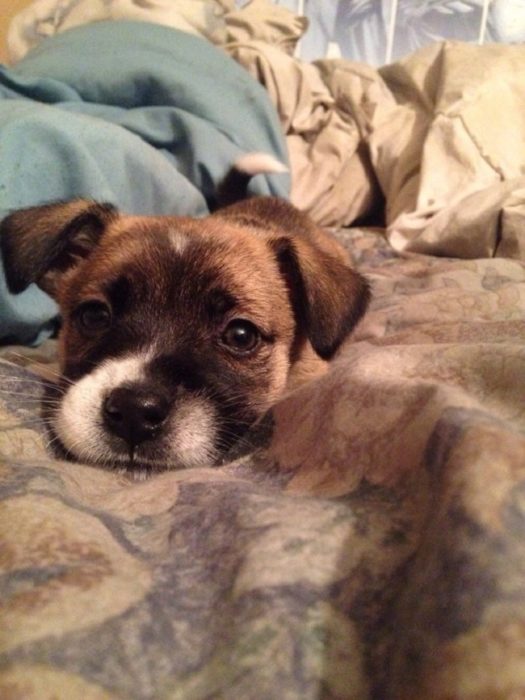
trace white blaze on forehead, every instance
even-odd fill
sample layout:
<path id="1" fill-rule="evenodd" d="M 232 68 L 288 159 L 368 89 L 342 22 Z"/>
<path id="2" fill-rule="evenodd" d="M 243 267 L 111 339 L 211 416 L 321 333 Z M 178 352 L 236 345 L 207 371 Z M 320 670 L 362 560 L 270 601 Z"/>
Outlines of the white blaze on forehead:
<path id="1" fill-rule="evenodd" d="M 174 249 L 178 254 L 182 254 L 185 250 L 188 244 L 188 239 L 187 235 L 174 229 L 170 229 L 168 232 L 168 236 L 171 244 Z"/>

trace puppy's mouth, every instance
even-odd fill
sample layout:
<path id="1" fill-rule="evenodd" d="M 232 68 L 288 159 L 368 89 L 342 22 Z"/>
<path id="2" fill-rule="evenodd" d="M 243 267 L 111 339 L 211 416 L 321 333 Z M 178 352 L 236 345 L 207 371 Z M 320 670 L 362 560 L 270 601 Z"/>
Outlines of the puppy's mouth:
<path id="1" fill-rule="evenodd" d="M 44 407 L 43 414 L 50 438 L 49 444 L 57 457 L 74 462 L 80 462 L 112 471 L 149 475 L 169 470 L 184 468 L 188 465 L 170 455 L 169 451 L 163 450 L 159 443 L 143 444 L 126 444 L 123 440 L 108 433 L 105 429 L 101 421 L 93 427 L 91 434 L 94 438 L 85 440 L 75 439 L 70 432 L 64 431 L 64 418 L 60 415 L 61 407 L 54 408 Z"/>
<path id="2" fill-rule="evenodd" d="M 131 433 L 126 438 L 109 430 L 103 419 L 90 422 L 90 416 L 79 417 L 80 430 L 76 430 L 75 419 L 69 411 L 67 397 L 60 407 L 53 422 L 54 430 L 69 456 L 78 461 L 82 461 L 113 470 L 140 471 L 151 473 L 174 469 L 204 466 L 213 466 L 217 461 L 219 453 L 216 446 L 216 432 L 213 412 L 208 403 L 200 399 L 190 400 L 176 410 L 165 426 L 151 434 L 145 440 L 142 434 L 135 439 Z"/>
<path id="3" fill-rule="evenodd" d="M 91 461 L 87 456 L 83 461 L 108 470 L 130 474 L 140 477 L 144 477 L 169 470 L 185 468 L 184 464 L 170 460 L 168 456 L 164 457 L 155 457 L 149 456 L 143 446 L 124 446 L 121 451 L 118 446 L 110 448 L 111 454 L 104 459 L 94 457 Z M 79 455 L 68 451 L 68 457 L 74 461 L 78 461 Z"/>
<path id="4" fill-rule="evenodd" d="M 131 356 L 117 360 L 108 360 L 88 374 L 75 381 L 63 378 L 54 401 L 47 401 L 53 408 L 46 418 L 60 455 L 73 461 L 94 465 L 110 470 L 147 475 L 169 470 L 197 467 L 215 467 L 245 455 L 259 445 L 268 432 L 263 410 L 245 404 L 240 397 L 235 401 L 210 388 L 186 389 L 182 387 L 166 387 L 148 378 L 144 370 L 144 357 Z"/>
<path id="5" fill-rule="evenodd" d="M 157 394 L 144 384 L 143 375 L 144 359 L 138 356 L 117 361 L 108 361 L 74 383 L 65 381 L 57 407 L 50 419 L 53 431 L 69 456 L 78 461 L 116 469 L 159 471 L 169 469 L 213 465 L 217 458 L 217 441 L 219 417 L 212 401 L 203 394 L 185 393 L 176 397 L 167 397 L 161 392 Z"/>
<path id="6" fill-rule="evenodd" d="M 95 464 L 111 470 L 139 471 L 143 471 L 152 473 L 184 467 L 182 463 L 174 461 L 153 438 L 151 442 L 138 444 L 128 443 L 106 432 L 101 424 L 100 431 L 107 449 L 107 455 L 104 460 L 94 455 Z"/>
<path id="7" fill-rule="evenodd" d="M 267 413 L 249 425 L 236 430 L 226 429 L 226 436 L 221 436 L 222 430 L 208 431 L 209 440 L 203 442 L 202 437 L 191 445 L 192 440 L 202 427 L 202 415 L 195 421 L 193 434 L 188 435 L 186 427 L 182 442 L 177 443 L 172 431 L 162 432 L 150 439 L 137 444 L 129 443 L 108 431 L 100 419 L 83 441 L 73 438 L 67 426 L 64 431 L 64 417 L 60 414 L 63 409 L 59 406 L 54 415 L 47 413 L 47 423 L 51 432 L 57 455 L 75 462 L 79 461 L 111 471 L 125 474 L 139 480 L 169 470 L 184 469 L 192 467 L 214 467 L 221 466 L 246 455 L 258 447 L 267 445 L 273 431 L 272 413 Z"/>

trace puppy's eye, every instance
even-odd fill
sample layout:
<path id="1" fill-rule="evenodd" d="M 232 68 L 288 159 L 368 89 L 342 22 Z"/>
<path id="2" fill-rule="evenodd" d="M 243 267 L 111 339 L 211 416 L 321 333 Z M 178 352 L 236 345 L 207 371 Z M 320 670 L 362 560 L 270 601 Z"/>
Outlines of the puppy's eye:
<path id="1" fill-rule="evenodd" d="M 111 323 L 111 312 L 109 308 L 104 302 L 98 301 L 90 301 L 84 303 L 79 306 L 76 313 L 79 325 L 83 330 L 91 332 L 101 331 L 107 329 Z"/>
<path id="2" fill-rule="evenodd" d="M 223 333 L 221 339 L 223 344 L 233 351 L 238 354 L 246 354 L 252 352 L 259 344 L 261 336 L 259 331 L 255 325 L 247 320 L 237 319 L 230 322 Z"/>

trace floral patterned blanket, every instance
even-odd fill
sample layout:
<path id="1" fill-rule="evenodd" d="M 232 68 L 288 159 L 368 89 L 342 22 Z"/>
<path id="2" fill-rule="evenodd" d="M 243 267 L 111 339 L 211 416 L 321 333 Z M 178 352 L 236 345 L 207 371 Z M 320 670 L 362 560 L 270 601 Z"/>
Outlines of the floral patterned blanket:
<path id="1" fill-rule="evenodd" d="M 212 698 L 228 700 L 508 700 L 525 695 L 525 267 L 520 261 L 501 258 L 461 260 L 394 252 L 379 231 L 355 229 L 338 233 L 374 286 L 373 307 L 324 377 L 278 404 L 254 451 L 222 467 L 165 473 L 142 482 L 87 466 L 56 460 L 40 415 L 44 383 L 53 379 L 53 343 L 36 350 L 4 349 L 0 363 L 0 697 L 27 700 L 202 700 Z"/>

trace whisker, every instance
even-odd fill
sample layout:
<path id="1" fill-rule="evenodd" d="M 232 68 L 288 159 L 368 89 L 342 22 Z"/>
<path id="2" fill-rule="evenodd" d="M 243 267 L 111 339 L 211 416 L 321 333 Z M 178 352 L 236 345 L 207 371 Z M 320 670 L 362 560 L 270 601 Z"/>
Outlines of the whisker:
<path id="1" fill-rule="evenodd" d="M 0 373 L 0 381 L 2 381 L 3 386 L 0 387 L 0 390 L 13 386 L 14 388 L 25 387 L 33 389 L 38 388 L 54 391 L 59 391 L 62 393 L 66 392 L 57 384 L 48 383 L 44 381 L 27 380 L 23 380 L 19 378 L 12 377 L 4 378 Z"/>
<path id="2" fill-rule="evenodd" d="M 11 395 L 15 395 L 26 396 L 34 398 L 40 398 L 41 397 L 45 398 L 45 392 L 37 393 L 33 391 L 34 387 L 28 388 L 28 391 L 23 391 L 23 387 L 12 387 L 14 388 L 6 387 L 0 387 L 0 393 L 3 393 Z M 64 395 L 64 392 L 57 392 L 62 396 Z"/>
<path id="3" fill-rule="evenodd" d="M 46 447 L 45 445 L 46 450 L 47 450 L 51 451 L 53 446 L 60 443 L 60 438 L 56 435 L 52 435 L 52 436 L 46 443 Z"/>
<path id="4" fill-rule="evenodd" d="M 16 423 L 6 424 L 0 423 L 0 432 L 8 432 L 12 430 L 18 430 L 22 428 L 28 428 L 34 426 L 40 426 L 44 427 L 43 421 L 31 420 L 27 421 L 22 419 L 21 421 Z"/>
<path id="5" fill-rule="evenodd" d="M 71 459 L 73 458 L 79 461 L 83 461 L 83 457 L 82 453 L 86 450 L 82 446 L 81 440 L 80 439 L 65 447 L 67 456 Z"/>
<path id="6" fill-rule="evenodd" d="M 11 399 L 28 404 L 32 404 L 36 406 L 43 405 L 50 405 L 59 406 L 61 402 L 57 399 L 40 397 L 26 394 L 5 392 L 0 391 L 0 399 L 7 403 Z"/>
<path id="7" fill-rule="evenodd" d="M 22 383 L 35 384 L 50 387 L 61 387 L 62 385 L 73 386 L 75 382 L 61 374 L 53 372 L 53 377 L 49 377 L 33 373 L 29 376 L 14 376 L 7 372 L 3 373 L 1 370 L 2 366 L 0 363 L 0 379 L 4 378 L 8 381 L 15 381 Z M 20 368 L 19 364 L 14 366 Z"/>
<path id="8" fill-rule="evenodd" d="M 9 378 L 0 384 L 0 390 L 8 388 L 14 388 L 16 389 L 25 387 L 32 390 L 37 389 L 45 389 L 49 391 L 54 391 L 59 392 L 62 394 L 66 393 L 66 389 L 57 384 L 43 382 L 30 380 L 31 381 L 23 381 L 16 378 Z M 0 374 L 0 382 L 3 378 Z"/>
<path id="9" fill-rule="evenodd" d="M 41 374 L 35 371 L 31 368 L 25 367 L 11 363 L 8 365 L 4 365 L 0 362 L 0 376 L 6 376 L 13 379 L 17 379 L 21 381 L 34 381 L 48 383 L 57 383 L 62 382 L 71 384 L 74 383 L 61 375 L 61 374 L 53 372 L 48 372 L 45 374 Z M 6 366 L 10 368 L 15 367 L 20 370 L 20 369 L 26 371 L 29 376 L 12 376 L 11 372 L 2 371 Z"/>
<path id="10" fill-rule="evenodd" d="M 55 386 L 55 385 L 59 385 L 59 381 L 60 377 L 49 377 L 30 372 L 25 375 L 19 374 L 14 374 L 11 372 L 2 372 L 3 367 L 0 364 L 0 378 L 10 381 L 16 381 L 24 383 L 31 383 Z M 17 366 L 18 369 L 21 369 Z"/>
<path id="11" fill-rule="evenodd" d="M 226 396 L 218 392 L 212 388 L 207 387 L 204 391 L 201 392 L 202 396 L 212 400 L 216 399 L 222 406 L 229 407 L 236 406 L 240 403 L 242 406 L 246 401 L 246 396 L 243 392 L 233 393 L 229 392 Z M 251 409 L 259 411 L 264 411 L 270 407 L 264 406 L 259 406 L 256 404 L 251 404 Z"/>
<path id="12" fill-rule="evenodd" d="M 50 380 L 40 375 L 36 374 L 32 372 L 28 372 L 26 376 L 21 376 L 14 374 L 10 371 L 6 372 L 1 372 L 0 375 L 16 380 L 25 381 L 34 381 L 38 383 L 43 382 L 49 382 Z M 19 366 L 10 364 L 8 365 L 9 369 L 14 367 L 17 369 L 26 369 Z M 4 369 L 1 363 L 0 364 L 0 369 Z"/>
<path id="13" fill-rule="evenodd" d="M 3 359 L 7 359 L 9 362 L 9 358 L 13 357 L 18 359 L 22 361 L 24 365 L 28 364 L 45 368 L 49 368 L 54 371 L 53 365 L 56 363 L 52 362 L 46 363 L 38 361 L 37 359 L 32 356 L 30 352 L 26 353 L 26 354 L 18 352 L 12 349 L 9 349 Z"/>
<path id="14" fill-rule="evenodd" d="M 68 458 L 58 450 L 59 445 L 59 441 L 55 439 L 51 439 L 53 440 L 48 441 L 45 446 L 45 450 L 49 455 L 55 459 L 62 459 L 67 461 Z"/>
<path id="15" fill-rule="evenodd" d="M 16 399 L 19 403 L 23 403 L 24 405 L 31 404 L 37 407 L 39 406 L 54 407 L 59 407 L 61 404 L 59 400 L 49 399 L 17 393 L 2 392 L 0 389 L 0 399 Z"/>

